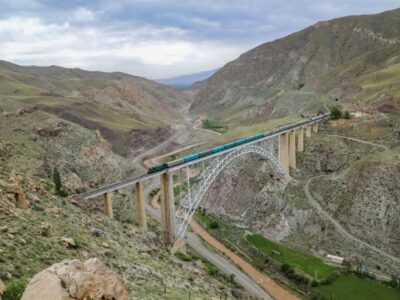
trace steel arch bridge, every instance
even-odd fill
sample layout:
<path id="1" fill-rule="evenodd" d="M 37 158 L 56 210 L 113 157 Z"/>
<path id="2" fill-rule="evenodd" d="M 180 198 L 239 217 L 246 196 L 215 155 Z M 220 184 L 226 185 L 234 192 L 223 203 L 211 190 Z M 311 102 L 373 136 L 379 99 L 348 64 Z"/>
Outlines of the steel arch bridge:
<path id="1" fill-rule="evenodd" d="M 260 145 L 250 144 L 252 145 L 243 146 L 216 158 L 210 162 L 208 166 L 204 168 L 195 185 L 191 188 L 188 174 L 190 173 L 186 169 L 186 182 L 187 192 L 185 196 L 180 199 L 178 209 L 176 213 L 177 227 L 177 236 L 183 238 L 190 222 L 194 214 L 205 194 L 219 174 L 234 160 L 245 155 L 254 155 L 263 159 L 269 163 L 277 177 L 285 177 L 285 173 L 279 161 L 279 148 L 274 146 L 276 145 L 276 141 L 272 141 L 269 143 L 264 142 Z M 180 188 L 180 196 L 182 191 L 182 174 L 180 174 L 180 180 L 179 184 Z"/>
<path id="2" fill-rule="evenodd" d="M 105 186 L 83 194 L 74 196 L 78 199 L 90 199 L 102 196 L 104 203 L 104 214 L 113 219 L 113 193 L 121 189 L 133 187 L 136 219 L 137 225 L 145 231 L 147 227 L 145 195 L 146 195 L 145 184 L 150 182 L 150 186 L 159 179 L 161 198 L 161 217 L 162 239 L 165 244 L 173 244 L 177 236 L 181 241 L 189 223 L 204 195 L 221 171 L 233 160 L 244 155 L 255 155 L 269 162 L 275 175 L 290 179 L 290 169 L 296 169 L 296 152 L 304 151 L 304 137 L 310 137 L 312 132 L 318 132 L 319 124 L 330 118 L 328 113 L 295 123 L 274 129 L 270 131 L 213 148 L 203 152 L 190 155 L 168 163 L 164 163 L 149 169 L 147 173 Z M 177 172 L 178 173 L 180 193 L 178 205 L 175 209 L 174 184 Z M 195 183 L 191 186 L 189 170 L 192 166 L 202 170 L 200 176 L 195 177 Z M 183 180 L 186 169 L 186 195 L 183 194 Z"/>

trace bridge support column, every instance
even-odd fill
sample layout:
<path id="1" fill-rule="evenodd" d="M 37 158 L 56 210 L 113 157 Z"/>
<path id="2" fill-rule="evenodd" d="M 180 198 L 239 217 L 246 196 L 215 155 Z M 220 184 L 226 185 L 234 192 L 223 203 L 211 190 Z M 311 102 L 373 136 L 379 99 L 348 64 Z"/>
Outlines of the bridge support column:
<path id="1" fill-rule="evenodd" d="M 279 157 L 281 165 L 287 176 L 289 175 L 289 151 L 288 138 L 288 134 L 286 133 L 282 133 L 279 137 Z"/>
<path id="2" fill-rule="evenodd" d="M 111 193 L 106 193 L 103 195 L 104 199 L 104 211 L 105 215 L 111 218 L 113 218 L 112 198 L 112 197 Z"/>
<path id="3" fill-rule="evenodd" d="M 175 216 L 175 207 L 173 189 L 173 179 L 171 173 L 163 173 L 160 178 L 161 192 L 161 216 L 162 236 L 164 244 L 173 244 L 175 240 L 176 229 Z"/>
<path id="4" fill-rule="evenodd" d="M 304 150 L 304 128 L 299 128 L 297 131 L 297 151 L 299 152 L 303 152 Z"/>
<path id="5" fill-rule="evenodd" d="M 143 193 L 143 185 L 140 181 L 135 184 L 135 192 L 136 212 L 135 210 L 136 216 L 136 221 L 138 226 L 144 230 L 148 229 L 147 228 L 146 216 L 145 209 L 145 205 Z"/>
<path id="6" fill-rule="evenodd" d="M 289 164 L 291 168 L 295 169 L 296 167 L 296 131 L 294 130 L 290 132 L 289 133 Z"/>
<path id="7" fill-rule="evenodd" d="M 311 125 L 309 125 L 305 127 L 306 131 L 305 133 L 306 137 L 311 137 Z"/>
<path id="8" fill-rule="evenodd" d="M 313 132 L 316 133 L 318 132 L 318 123 L 314 123 L 313 126 Z"/>

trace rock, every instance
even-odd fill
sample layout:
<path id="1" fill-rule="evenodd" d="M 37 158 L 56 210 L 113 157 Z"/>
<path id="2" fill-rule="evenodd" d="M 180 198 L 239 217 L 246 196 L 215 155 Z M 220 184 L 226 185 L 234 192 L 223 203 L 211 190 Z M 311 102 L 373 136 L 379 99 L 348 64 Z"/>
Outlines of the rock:
<path id="1" fill-rule="evenodd" d="M 8 228 L 7 232 L 11 234 L 17 234 L 18 233 L 18 229 L 16 228 Z"/>
<path id="2" fill-rule="evenodd" d="M 99 229 L 95 228 L 91 228 L 90 231 L 92 235 L 96 237 L 100 237 L 103 233 L 104 232 Z"/>
<path id="3" fill-rule="evenodd" d="M 7 185 L 6 189 L 7 193 L 9 193 L 14 194 L 21 208 L 27 209 L 28 207 L 28 202 L 22 189 L 18 184 L 9 184 L 11 185 Z"/>
<path id="4" fill-rule="evenodd" d="M 124 300 L 128 300 L 128 294 L 123 279 L 116 273 L 108 268 L 97 258 L 92 258 L 85 261 L 84 263 L 78 260 L 66 260 L 60 263 L 54 265 L 36 275 L 29 283 L 21 299 L 22 300 L 82 300 L 86 299 L 95 300 L 107 299 Z"/>
<path id="5" fill-rule="evenodd" d="M 0 278 L 0 300 L 2 299 L 1 296 L 2 296 L 4 292 L 6 287 L 2 280 Z"/>
<path id="6" fill-rule="evenodd" d="M 42 222 L 40 226 L 40 231 L 42 236 L 46 236 L 46 237 L 50 235 L 50 231 L 51 225 L 49 222 Z"/>
<path id="7" fill-rule="evenodd" d="M 26 113 L 31 113 L 38 109 L 38 106 L 27 106 L 29 107 L 21 108 L 20 108 L 15 111 L 6 113 L 5 116 L 8 117 L 15 117 L 20 116 Z"/>
<path id="8" fill-rule="evenodd" d="M 8 230 L 8 226 L 4 226 L 0 227 L 0 232 L 7 232 Z"/>
<path id="9" fill-rule="evenodd" d="M 63 236 L 60 240 L 60 243 L 64 245 L 68 248 L 76 248 L 76 244 L 74 240 L 75 239 L 64 237 Z"/>

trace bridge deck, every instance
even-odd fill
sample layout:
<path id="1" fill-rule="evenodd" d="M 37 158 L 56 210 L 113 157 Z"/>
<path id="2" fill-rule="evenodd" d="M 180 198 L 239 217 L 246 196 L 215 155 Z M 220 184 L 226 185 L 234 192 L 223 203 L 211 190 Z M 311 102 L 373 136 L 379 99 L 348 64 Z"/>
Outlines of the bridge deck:
<path id="1" fill-rule="evenodd" d="M 92 198 L 120 189 L 133 185 L 138 182 L 142 182 L 150 179 L 164 173 L 171 171 L 177 170 L 209 159 L 235 150 L 235 149 L 264 141 L 278 136 L 284 133 L 307 126 L 317 123 L 326 118 L 330 114 L 324 114 L 318 118 L 292 127 L 287 129 L 278 129 L 274 131 L 265 132 L 265 134 L 271 133 L 269 135 L 263 138 L 243 144 L 215 153 L 187 162 L 156 172 L 149 174 L 145 174 L 135 177 L 131 178 L 109 185 L 100 188 L 86 193 L 81 194 L 78 196 L 84 199 L 88 199 Z"/>

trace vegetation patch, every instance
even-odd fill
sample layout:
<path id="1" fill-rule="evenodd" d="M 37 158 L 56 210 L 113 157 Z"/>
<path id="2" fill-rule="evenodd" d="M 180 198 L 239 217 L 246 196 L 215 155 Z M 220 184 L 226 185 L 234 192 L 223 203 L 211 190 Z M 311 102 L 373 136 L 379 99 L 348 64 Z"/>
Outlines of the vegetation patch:
<path id="1" fill-rule="evenodd" d="M 352 300 L 367 300 L 388 299 L 386 300 L 395 299 L 400 299 L 400 289 L 395 289 L 370 279 L 358 277 L 354 275 L 341 275 L 334 282 L 329 285 L 321 285 L 315 288 L 319 297 L 315 299 L 329 299 Z"/>
<path id="2" fill-rule="evenodd" d="M 206 129 L 212 130 L 219 133 L 224 133 L 228 131 L 228 127 L 223 125 L 222 125 L 216 121 L 212 120 L 209 120 L 207 119 L 203 121 L 202 126 L 205 130 Z"/>
<path id="3" fill-rule="evenodd" d="M 252 244 L 260 251 L 277 261 L 283 264 L 288 264 L 290 267 L 299 269 L 311 276 L 317 279 L 324 279 L 330 274 L 338 271 L 340 268 L 326 264 L 320 259 L 309 254 L 294 250 L 284 245 L 268 240 L 260 235 L 256 234 L 247 236 L 247 240 Z"/>

